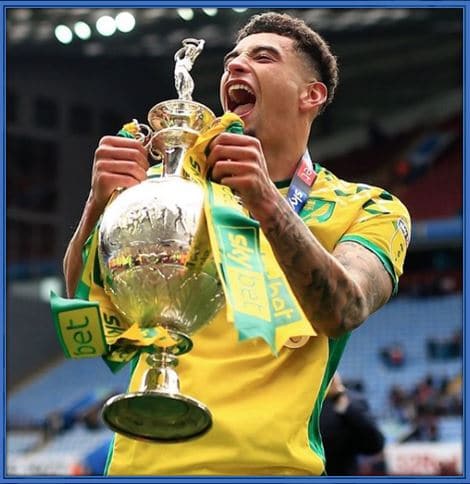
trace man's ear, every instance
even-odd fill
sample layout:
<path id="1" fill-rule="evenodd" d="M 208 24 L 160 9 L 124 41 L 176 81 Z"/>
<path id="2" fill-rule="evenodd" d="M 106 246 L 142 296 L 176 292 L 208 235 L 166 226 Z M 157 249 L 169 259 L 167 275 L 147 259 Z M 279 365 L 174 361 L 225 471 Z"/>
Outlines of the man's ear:
<path id="1" fill-rule="evenodd" d="M 321 82 L 315 81 L 306 85 L 301 95 L 300 100 L 300 108 L 302 111 L 307 110 L 311 110 L 315 108 L 319 109 L 323 105 L 327 98 L 328 94 L 327 88 L 325 84 Z"/>

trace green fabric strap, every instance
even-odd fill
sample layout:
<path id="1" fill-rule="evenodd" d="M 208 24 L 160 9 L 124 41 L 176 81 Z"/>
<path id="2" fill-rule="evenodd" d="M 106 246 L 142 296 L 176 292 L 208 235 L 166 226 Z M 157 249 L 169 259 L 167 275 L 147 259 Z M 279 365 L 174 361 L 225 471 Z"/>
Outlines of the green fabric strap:
<path id="1" fill-rule="evenodd" d="M 87 358 L 100 356 L 106 352 L 107 347 L 102 325 L 98 303 L 76 299 L 71 299 L 61 298 L 51 291 L 50 301 L 55 327 L 64 353 L 67 358 Z"/>

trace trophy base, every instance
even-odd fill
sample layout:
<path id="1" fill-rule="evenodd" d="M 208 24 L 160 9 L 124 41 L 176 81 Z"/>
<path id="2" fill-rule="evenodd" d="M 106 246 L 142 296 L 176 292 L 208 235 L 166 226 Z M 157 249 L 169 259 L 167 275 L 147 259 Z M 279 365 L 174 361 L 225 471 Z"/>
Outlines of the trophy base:
<path id="1" fill-rule="evenodd" d="M 148 392 L 139 392 L 117 395 L 107 400 L 103 408 L 102 416 L 105 422 L 113 431 L 135 439 L 154 442 L 163 442 L 167 443 L 184 441 L 201 436 L 207 432 L 212 426 L 212 415 L 206 406 L 195 399 L 181 394 L 169 393 L 158 391 L 150 391 Z"/>

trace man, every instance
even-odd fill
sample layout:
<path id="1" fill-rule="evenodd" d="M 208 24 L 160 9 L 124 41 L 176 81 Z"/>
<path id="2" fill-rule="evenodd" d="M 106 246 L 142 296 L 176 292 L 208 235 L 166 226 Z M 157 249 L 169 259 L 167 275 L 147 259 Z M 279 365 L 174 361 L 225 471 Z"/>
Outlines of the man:
<path id="1" fill-rule="evenodd" d="M 350 332 L 389 299 L 401 274 L 410 222 L 406 209 L 388 193 L 376 188 L 343 182 L 319 165 L 315 165 L 316 179 L 304 208 L 298 216 L 286 199 L 287 188 L 301 160 L 307 158 L 306 149 L 312 122 L 332 99 L 337 83 L 336 60 L 324 40 L 301 21 L 285 15 L 268 13 L 253 17 L 240 32 L 235 47 L 225 58 L 220 94 L 223 108 L 239 115 L 245 123 L 245 135 L 223 133 L 212 141 L 208 158 L 212 179 L 235 190 L 253 218 L 257 220 L 306 316 L 318 334 L 299 347 L 285 346 L 275 358 L 265 343 L 255 340 L 239 342 L 233 326 L 228 324 L 223 311 L 207 326 L 193 336 L 194 350 L 180 359 L 179 371 L 184 392 L 206 403 L 213 414 L 213 428 L 200 439 L 176 444 L 143 443 L 116 435 L 108 468 L 109 474 L 172 475 L 321 475 L 324 471 L 324 457 L 318 425 L 322 400 Z M 147 154 L 136 140 L 105 136 L 95 152 L 91 190 L 80 224 L 69 245 L 64 262 L 69 296 L 73 294 L 81 269 L 81 249 L 115 187 L 135 185 L 146 178 Z M 142 357 L 133 371 L 130 390 L 136 389 L 146 365 Z"/>
<path id="2" fill-rule="evenodd" d="M 363 455 L 372 455 L 377 454 L 383 450 L 385 439 L 370 412 L 368 404 L 358 393 L 347 390 L 343 383 L 338 372 L 333 377 L 324 402 L 321 414 L 320 427 L 325 450 L 327 474 L 331 476 L 346 475 L 357 475 L 359 470 L 358 456 Z"/>

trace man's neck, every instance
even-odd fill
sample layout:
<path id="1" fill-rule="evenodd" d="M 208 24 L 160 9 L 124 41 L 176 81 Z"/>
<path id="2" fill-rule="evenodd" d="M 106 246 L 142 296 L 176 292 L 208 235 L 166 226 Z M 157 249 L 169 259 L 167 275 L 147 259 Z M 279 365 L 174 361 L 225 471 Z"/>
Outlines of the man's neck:
<path id="1" fill-rule="evenodd" d="M 295 129 L 292 125 L 287 128 L 284 136 L 280 136 L 273 139 L 260 140 L 262 145 L 269 173 L 271 180 L 275 182 L 287 180 L 292 178 L 300 160 L 306 149 L 308 144 L 310 125 L 306 123 L 302 125 L 297 124 Z"/>
<path id="2" fill-rule="evenodd" d="M 268 148 L 264 149 L 264 153 L 269 173 L 271 180 L 275 182 L 284 181 L 292 178 L 298 165 L 299 161 L 304 153 L 306 147 L 299 147 L 288 150 L 283 150 L 275 149 L 271 150 Z"/>

